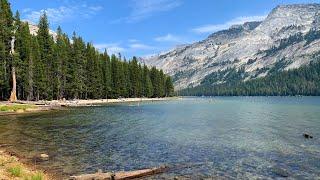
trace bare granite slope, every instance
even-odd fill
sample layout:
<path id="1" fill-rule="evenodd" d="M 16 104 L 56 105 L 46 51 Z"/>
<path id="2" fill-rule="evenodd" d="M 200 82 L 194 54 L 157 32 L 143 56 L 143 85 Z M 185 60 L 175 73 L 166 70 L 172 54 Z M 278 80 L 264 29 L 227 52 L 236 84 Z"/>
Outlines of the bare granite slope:
<path id="1" fill-rule="evenodd" d="M 237 69 L 244 68 L 247 75 L 243 80 L 266 76 L 275 64 L 281 61 L 284 65 L 283 70 L 299 67 L 311 61 L 314 54 L 320 53 L 320 38 L 307 43 L 304 37 L 312 30 L 319 30 L 320 20 L 320 4 L 297 4 L 295 5 L 285 5 L 276 7 L 262 22 L 248 22 L 241 25 L 235 25 L 226 30 L 217 32 L 211 35 L 205 40 L 192 44 L 183 46 L 162 54 L 147 58 L 141 58 L 140 61 L 148 65 L 163 69 L 165 72 L 174 77 L 175 85 L 177 89 L 200 85 L 204 78 L 212 73 L 233 68 Z M 221 83 L 225 80 L 223 78 L 215 83 Z"/>

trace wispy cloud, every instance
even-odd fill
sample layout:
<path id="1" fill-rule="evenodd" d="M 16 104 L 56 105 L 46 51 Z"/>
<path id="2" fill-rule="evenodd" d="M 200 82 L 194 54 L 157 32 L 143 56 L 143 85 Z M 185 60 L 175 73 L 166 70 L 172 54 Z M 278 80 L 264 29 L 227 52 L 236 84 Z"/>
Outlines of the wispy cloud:
<path id="1" fill-rule="evenodd" d="M 62 21 L 67 19 L 71 17 L 74 10 L 63 6 L 62 6 L 58 8 L 50 8 L 44 9 L 37 11 L 29 11 L 28 14 L 26 14 L 24 15 L 25 19 L 29 21 L 34 23 L 38 22 L 40 16 L 45 12 L 46 12 L 50 22 L 54 24 Z"/>
<path id="2" fill-rule="evenodd" d="M 141 43 L 137 40 L 134 41 L 136 42 L 128 43 L 123 43 L 119 42 L 115 43 L 98 43 L 94 44 L 94 47 L 101 52 L 104 52 L 106 49 L 109 54 L 128 53 L 132 53 L 143 52 L 153 50 L 157 50 L 157 47 L 152 46 L 142 43 Z M 130 41 L 129 39 L 128 41 Z"/>
<path id="3" fill-rule="evenodd" d="M 231 26 L 234 25 L 238 24 L 242 24 L 246 22 L 255 21 L 260 21 L 265 19 L 266 17 L 266 15 L 262 15 L 260 16 L 250 16 L 238 17 L 226 22 L 222 24 L 210 24 L 198 27 L 192 29 L 193 32 L 200 33 L 211 33 L 222 30 L 227 29 Z"/>
<path id="4" fill-rule="evenodd" d="M 127 50 L 123 47 L 119 45 L 121 44 L 117 43 L 103 43 L 99 44 L 94 44 L 94 47 L 98 49 L 99 51 L 104 52 L 102 51 L 107 50 L 108 53 L 111 54 L 116 54 L 121 53 L 126 51 Z"/>
<path id="5" fill-rule="evenodd" d="M 134 44 L 130 44 L 129 47 L 134 50 L 148 50 L 155 49 L 153 48 L 155 47 L 144 44 L 140 43 L 132 43 Z"/>
<path id="6" fill-rule="evenodd" d="M 30 8 L 26 8 L 22 10 L 22 13 L 26 13 L 32 11 L 32 9 Z"/>
<path id="7" fill-rule="evenodd" d="M 161 12 L 169 11 L 182 5 L 182 1 L 180 0 L 131 0 L 130 5 L 131 11 L 129 16 L 115 20 L 113 23 L 122 22 L 133 23 L 138 22 L 145 19 L 153 16 Z"/>
<path id="8" fill-rule="evenodd" d="M 35 23 L 39 22 L 39 18 L 45 11 L 47 15 L 49 20 L 52 24 L 55 24 L 70 20 L 72 19 L 81 17 L 82 18 L 89 18 L 95 15 L 104 8 L 101 6 L 91 6 L 84 3 L 79 5 L 74 5 L 62 6 L 55 8 L 49 8 L 38 10 L 33 10 L 29 8 L 26 9 L 22 11 L 23 18 L 28 21 Z"/>
<path id="9" fill-rule="evenodd" d="M 169 34 L 162 36 L 161 36 L 154 38 L 155 41 L 162 42 L 171 42 L 180 43 L 185 42 L 184 38 L 183 38 L 179 36 L 173 35 L 169 33 Z"/>

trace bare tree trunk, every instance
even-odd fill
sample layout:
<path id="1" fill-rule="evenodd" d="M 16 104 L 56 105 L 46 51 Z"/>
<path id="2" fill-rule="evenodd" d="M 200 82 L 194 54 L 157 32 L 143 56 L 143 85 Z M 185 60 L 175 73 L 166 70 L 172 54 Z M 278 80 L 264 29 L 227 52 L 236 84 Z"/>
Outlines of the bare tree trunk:
<path id="1" fill-rule="evenodd" d="M 15 42 L 15 38 L 13 35 L 11 42 L 11 49 L 10 53 L 12 57 L 12 89 L 9 101 L 12 102 L 13 102 L 17 101 L 16 88 L 16 71 L 14 63 L 15 57 L 14 58 L 15 53 L 14 46 Z"/>
<path id="2" fill-rule="evenodd" d="M 13 102 L 17 101 L 16 88 L 16 77 L 15 68 L 16 67 L 12 66 L 12 89 L 9 101 L 12 102 Z"/>

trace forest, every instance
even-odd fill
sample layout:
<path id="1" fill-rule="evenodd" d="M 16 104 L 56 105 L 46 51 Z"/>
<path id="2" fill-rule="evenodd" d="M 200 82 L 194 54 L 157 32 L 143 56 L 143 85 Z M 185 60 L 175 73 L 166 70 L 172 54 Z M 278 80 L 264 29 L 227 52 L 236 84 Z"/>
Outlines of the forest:
<path id="1" fill-rule="evenodd" d="M 9 2 L 6 0 L 1 0 L 0 9 L 0 100 L 11 100 L 9 101 L 25 100 L 82 99 L 117 98 L 122 97 L 159 97 L 172 96 L 174 91 L 173 83 L 170 77 L 154 67 L 150 68 L 137 62 L 137 57 L 127 60 L 119 55 L 110 55 L 106 52 L 100 52 L 90 43 L 86 43 L 83 38 L 74 33 L 71 38 L 59 27 L 56 31 L 57 35 L 55 39 L 49 32 L 50 27 L 47 16 L 45 12 L 40 18 L 37 35 L 31 35 L 28 23 L 20 20 L 19 11 L 13 15 Z"/>
<path id="2" fill-rule="evenodd" d="M 215 85 L 204 84 L 193 88 L 188 88 L 180 91 L 178 94 L 188 96 L 254 96 L 290 96 L 297 95 L 316 96 L 320 96 L 320 64 L 319 57 L 314 57 L 314 60 L 308 64 L 299 68 L 286 71 L 278 71 L 268 76 L 247 81 L 238 80 L 232 81 L 226 83 Z M 241 74 L 241 69 L 236 72 L 232 70 L 234 77 L 239 77 L 234 74 Z"/>

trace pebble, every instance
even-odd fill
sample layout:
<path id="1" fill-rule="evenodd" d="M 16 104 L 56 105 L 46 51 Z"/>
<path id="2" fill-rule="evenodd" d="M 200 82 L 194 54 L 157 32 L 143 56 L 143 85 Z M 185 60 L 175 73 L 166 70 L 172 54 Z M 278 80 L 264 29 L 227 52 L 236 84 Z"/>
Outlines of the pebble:
<path id="1" fill-rule="evenodd" d="M 47 161 L 45 160 L 49 160 L 49 155 L 45 154 L 40 154 L 40 157 L 41 159 Z"/>

